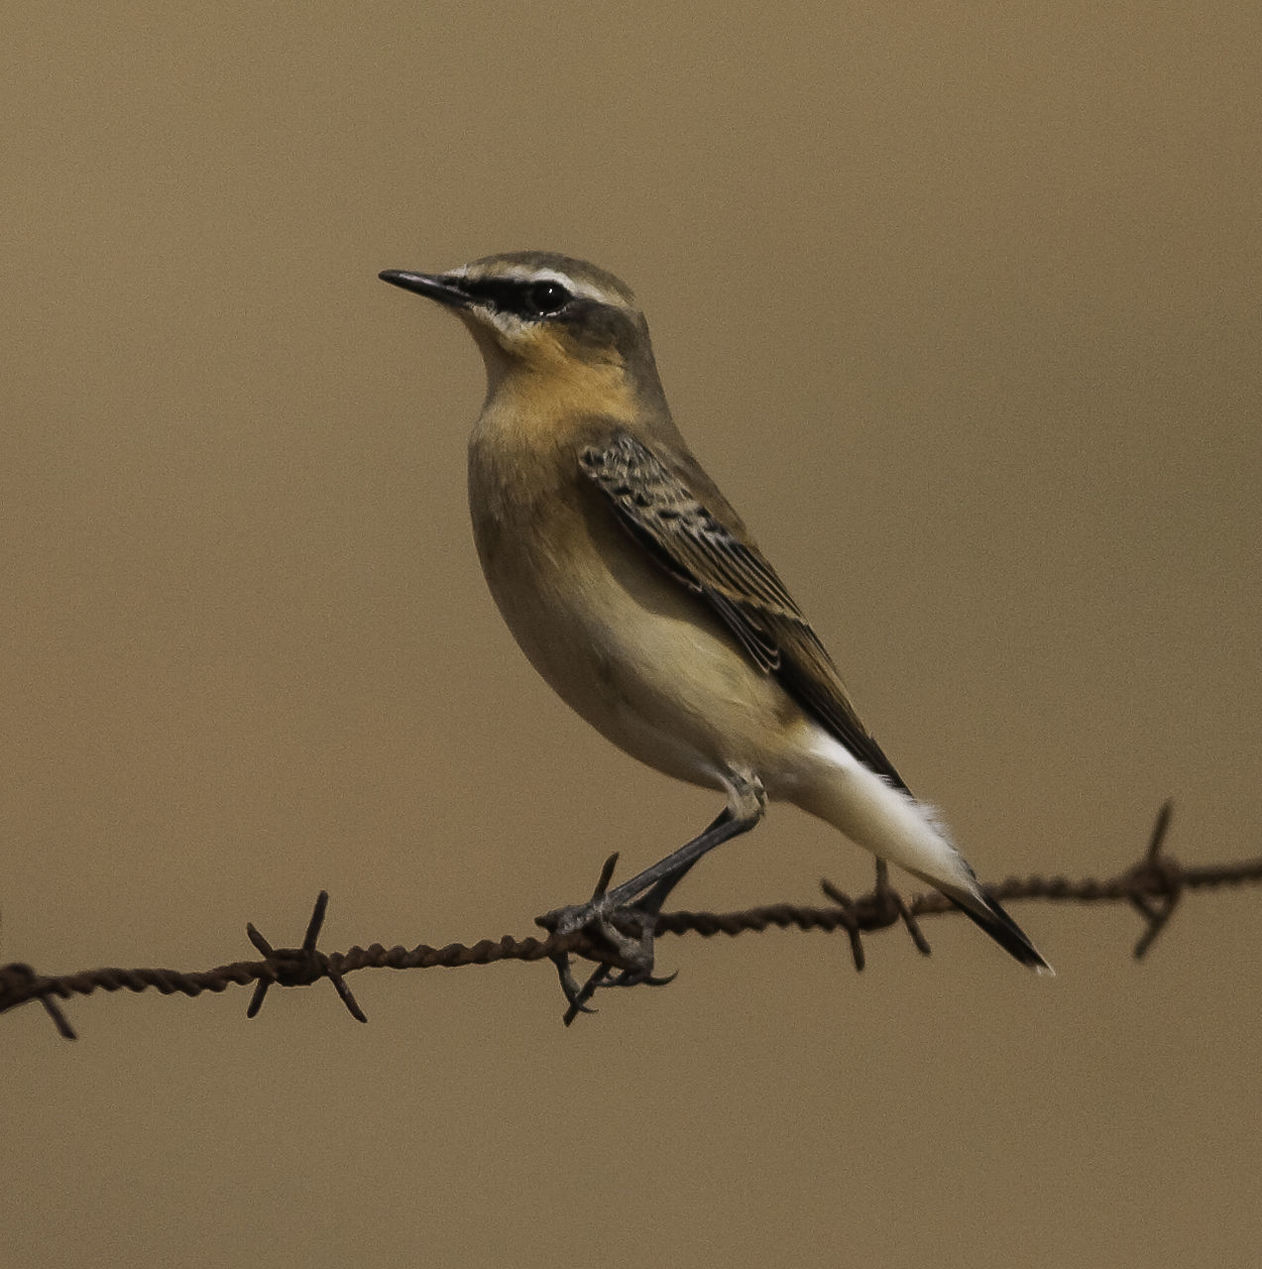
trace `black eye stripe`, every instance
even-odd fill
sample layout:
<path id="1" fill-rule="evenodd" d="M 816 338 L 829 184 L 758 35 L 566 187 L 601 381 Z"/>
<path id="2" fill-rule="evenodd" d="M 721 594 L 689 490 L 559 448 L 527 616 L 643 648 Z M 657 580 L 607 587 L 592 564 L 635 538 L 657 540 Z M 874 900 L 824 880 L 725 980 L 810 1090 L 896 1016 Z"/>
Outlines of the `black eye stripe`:
<path id="1" fill-rule="evenodd" d="M 526 319 L 535 319 L 558 312 L 573 298 L 571 292 L 560 282 L 549 280 L 519 280 L 490 278 L 486 279 L 460 279 L 456 285 L 473 299 L 485 302 L 498 311 L 510 313 Z"/>
<path id="2" fill-rule="evenodd" d="M 513 308 L 515 299 L 521 292 L 523 284 L 499 279 L 488 279 L 474 280 L 462 279 L 458 284 L 462 291 L 474 298 L 487 301 L 497 308 Z"/>

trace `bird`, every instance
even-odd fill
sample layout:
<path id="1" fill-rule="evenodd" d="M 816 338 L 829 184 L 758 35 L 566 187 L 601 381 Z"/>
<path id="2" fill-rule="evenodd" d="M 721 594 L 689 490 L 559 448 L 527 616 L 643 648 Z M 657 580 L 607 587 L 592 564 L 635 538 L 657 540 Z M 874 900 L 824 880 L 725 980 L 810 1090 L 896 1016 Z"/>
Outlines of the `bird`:
<path id="1" fill-rule="evenodd" d="M 482 355 L 488 380 L 485 401 L 468 440 L 468 494 L 477 552 L 492 596 L 524 655 L 561 698 L 616 746 L 659 772 L 722 793 L 724 808 L 704 832 L 612 891 L 601 885 L 591 901 L 551 913 L 553 929 L 598 928 L 622 953 L 620 984 L 667 981 L 652 975 L 651 919 L 678 880 L 708 851 L 757 825 L 771 800 L 788 802 L 833 826 L 854 843 L 938 890 L 1021 964 L 1043 973 L 1054 972 L 1024 932 L 980 883 L 936 811 L 916 797 L 858 715 L 829 653 L 744 523 L 693 454 L 673 420 L 659 377 L 646 320 L 627 284 L 596 265 L 553 252 L 523 251 L 488 256 L 439 274 L 385 269 L 379 279 L 435 301 L 463 320 Z M 558 965 L 573 1017 L 610 971 L 606 964 L 580 989 L 565 964 Z M 612 915 L 626 909 L 645 917 L 638 943 L 618 931 Z"/>

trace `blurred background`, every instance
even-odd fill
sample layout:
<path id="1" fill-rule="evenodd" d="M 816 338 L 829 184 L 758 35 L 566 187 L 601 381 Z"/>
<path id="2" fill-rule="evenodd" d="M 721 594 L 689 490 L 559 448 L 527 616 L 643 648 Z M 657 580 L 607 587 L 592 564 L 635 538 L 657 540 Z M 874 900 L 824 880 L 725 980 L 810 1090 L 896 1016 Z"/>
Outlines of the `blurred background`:
<path id="1" fill-rule="evenodd" d="M 483 588 L 464 507 L 464 440 L 483 393 L 481 360 L 458 322 L 375 279 L 380 268 L 441 269 L 493 251 L 538 247 L 589 257 L 627 279 L 645 305 L 675 415 L 832 648 L 865 716 L 915 788 L 941 807 L 981 874 L 1111 875 L 1137 859 L 1161 799 L 1178 801 L 1170 849 L 1191 864 L 1262 850 L 1258 564 L 1261 17 L 1257 4 L 1181 5 L 512 4 L 18 6 L 3 42 L 3 371 L 0 477 L 4 557 L 0 956 L 55 973 L 107 964 L 202 968 L 248 955 L 247 919 L 279 945 L 298 942 L 317 889 L 333 893 L 324 947 L 529 934 L 534 914 L 586 896 L 607 851 L 646 864 L 711 819 L 715 798 L 638 767 L 568 714 L 518 654 Z M 3 1265 L 647 1265 L 1255 1265 L 1258 1259 L 1261 895 L 1191 898 L 1143 965 L 1129 959 L 1139 922 L 1130 911 L 1019 905 L 1013 911 L 1060 971 L 1052 982 L 1022 973 L 964 921 L 933 920 L 928 962 L 900 935 L 877 936 L 857 977 L 843 939 L 815 934 L 663 942 L 669 990 L 609 993 L 570 1031 L 546 965 L 355 977 L 369 1026 L 352 1023 L 327 987 L 275 994 L 251 1024 L 244 990 L 193 1001 L 124 995 L 71 1002 L 80 1041 L 65 1044 L 34 1005 L 0 1018 Z M 817 897 L 817 878 L 866 887 L 868 857 L 784 807 L 691 875 L 678 902 L 708 909 Z"/>

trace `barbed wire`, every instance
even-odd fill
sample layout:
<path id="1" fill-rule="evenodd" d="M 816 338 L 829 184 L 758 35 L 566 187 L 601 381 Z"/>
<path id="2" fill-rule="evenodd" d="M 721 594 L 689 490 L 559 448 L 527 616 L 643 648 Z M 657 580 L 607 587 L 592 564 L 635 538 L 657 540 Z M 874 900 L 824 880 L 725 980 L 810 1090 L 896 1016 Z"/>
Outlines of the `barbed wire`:
<path id="1" fill-rule="evenodd" d="M 353 946 L 344 952 L 322 953 L 316 946 L 328 906 L 328 892 L 320 892 L 300 947 L 276 948 L 250 923 L 246 934 L 264 959 L 232 962 L 204 971 L 109 967 L 62 975 L 40 975 L 26 962 L 0 966 L 0 1013 L 38 999 L 63 1037 L 77 1038 L 58 1001 L 99 991 L 148 991 L 192 997 L 255 984 L 247 1016 L 256 1016 L 271 986 L 296 987 L 329 979 L 349 1013 L 361 1023 L 368 1020 L 345 982 L 346 974 L 370 968 L 409 969 L 487 965 L 505 961 L 559 961 L 574 953 L 610 970 L 625 967 L 619 949 L 593 929 L 537 937 L 484 939 L 471 945 Z M 1035 876 L 1008 879 L 985 890 L 1003 903 L 1033 900 L 1056 903 L 1129 904 L 1145 924 L 1132 952 L 1137 960 L 1145 956 L 1187 892 L 1262 883 L 1262 856 L 1234 863 L 1186 867 L 1163 851 L 1173 809 L 1168 801 L 1160 810 L 1142 859 L 1126 870 L 1106 880 Z M 727 913 L 674 911 L 655 917 L 654 935 L 736 936 L 772 928 L 846 933 L 856 971 L 867 962 L 862 936 L 902 924 L 922 954 L 930 953 L 919 920 L 958 911 L 944 896 L 930 892 L 905 901 L 879 877 L 873 892 L 853 898 L 824 880 L 820 886 L 831 903 L 824 908 L 780 902 Z M 613 924 L 628 938 L 639 938 L 643 922 L 635 912 L 614 913 Z M 565 1017 L 568 1024 L 582 1007 L 572 1004 Z"/>

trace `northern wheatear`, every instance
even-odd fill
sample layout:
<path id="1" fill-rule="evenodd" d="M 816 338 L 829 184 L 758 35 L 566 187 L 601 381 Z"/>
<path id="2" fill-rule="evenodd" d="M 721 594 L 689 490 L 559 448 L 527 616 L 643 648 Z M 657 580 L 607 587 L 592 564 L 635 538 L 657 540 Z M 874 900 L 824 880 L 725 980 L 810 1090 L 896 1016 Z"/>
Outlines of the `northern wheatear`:
<path id="1" fill-rule="evenodd" d="M 707 830 L 675 853 L 589 905 L 567 910 L 566 928 L 603 920 L 621 904 L 654 914 L 674 882 L 707 850 L 755 826 L 768 799 L 788 801 L 833 825 L 848 838 L 941 891 L 1022 964 L 1050 973 L 1047 963 L 1003 908 L 986 895 L 934 812 L 918 801 L 857 715 L 827 651 L 731 506 L 694 457 L 672 420 L 658 376 L 645 320 L 625 284 L 593 265 L 555 254 L 526 252 L 487 257 L 438 276 L 389 270 L 381 279 L 444 304 L 465 321 L 484 357 L 489 389 L 469 443 L 469 499 L 479 556 L 493 597 L 522 650 L 553 689 L 596 729 L 628 753 L 666 774 L 726 793 L 726 808 Z M 648 980 L 651 960 L 628 980 Z"/>

